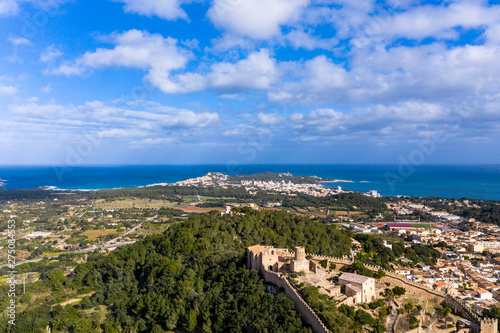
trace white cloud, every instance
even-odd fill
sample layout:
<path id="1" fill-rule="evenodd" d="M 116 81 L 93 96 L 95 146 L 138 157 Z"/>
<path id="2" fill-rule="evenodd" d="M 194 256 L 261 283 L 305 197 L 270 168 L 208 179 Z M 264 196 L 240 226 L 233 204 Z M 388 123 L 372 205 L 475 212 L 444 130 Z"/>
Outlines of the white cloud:
<path id="1" fill-rule="evenodd" d="M 52 74 L 75 75 L 81 75 L 90 69 L 97 68 L 103 68 L 116 66 L 148 70 L 148 74 L 146 77 L 152 84 L 157 85 L 170 75 L 170 71 L 183 68 L 192 57 L 190 52 L 180 48 L 177 44 L 177 40 L 169 37 L 165 38 L 158 34 L 150 34 L 144 31 L 132 30 L 119 34 L 113 34 L 110 36 L 111 40 L 116 46 L 111 49 L 100 48 L 93 52 L 88 52 L 73 62 L 65 63 L 55 69 L 47 72 Z"/>
<path id="2" fill-rule="evenodd" d="M 60 57 L 61 55 L 62 57 L 62 52 L 59 50 L 53 45 L 52 45 L 48 47 L 47 47 L 45 51 L 41 53 L 40 60 L 42 62 L 51 62 Z"/>
<path id="3" fill-rule="evenodd" d="M 283 118 L 280 116 L 276 114 L 265 114 L 261 112 L 261 113 L 258 114 L 258 119 L 261 124 L 266 125 L 277 125 L 283 122 Z"/>
<path id="4" fill-rule="evenodd" d="M 125 12 L 134 13 L 147 16 L 157 16 L 157 17 L 169 20 L 174 20 L 179 18 L 184 19 L 188 18 L 186 13 L 181 7 L 181 3 L 186 2 L 181 0 L 113 0 L 114 2 L 118 2 L 125 3 L 124 10 Z"/>
<path id="5" fill-rule="evenodd" d="M 104 138 L 126 138 L 139 137 L 143 137 L 148 135 L 148 132 L 135 129 L 131 128 L 113 128 L 109 129 L 103 130 L 97 133 L 98 136 Z"/>
<path id="6" fill-rule="evenodd" d="M 344 135 L 349 137 L 357 136 L 366 138 L 384 136 L 380 141 L 389 138 L 417 137 L 422 133 L 431 131 L 442 130 L 443 126 L 447 126 L 447 117 L 449 113 L 449 107 L 438 103 L 430 103 L 422 101 L 410 101 L 391 104 L 378 104 L 354 109 L 348 112 L 343 112 L 330 108 L 324 108 L 314 109 L 308 113 L 295 113 L 288 117 L 296 133 L 304 136 L 317 138 Z M 481 118 L 483 115 L 476 115 L 469 120 Z"/>
<path id="7" fill-rule="evenodd" d="M 20 3 L 28 3 L 37 8 L 44 10 L 48 10 L 59 6 L 71 0 L 0 0 L 0 17 L 5 16 L 14 16 L 20 13 Z"/>
<path id="8" fill-rule="evenodd" d="M 35 102 L 31 102 L 27 104 L 15 105 L 11 105 L 9 108 L 12 113 L 29 118 L 48 119 L 75 118 L 76 112 L 75 107 L 71 106 L 67 107 L 55 104 L 51 104 L 41 105 Z"/>
<path id="9" fill-rule="evenodd" d="M 286 38 L 291 45 L 294 49 L 303 48 L 307 50 L 324 49 L 329 50 L 333 48 L 339 41 L 333 38 L 327 39 L 322 39 L 311 35 L 303 31 L 293 30 L 287 34 Z"/>
<path id="10" fill-rule="evenodd" d="M 49 84 L 41 88 L 41 91 L 44 93 L 49 93 L 53 91 L 53 89 L 51 85 Z"/>
<path id="11" fill-rule="evenodd" d="M 294 64 L 298 67 L 295 71 L 300 77 L 299 81 L 289 80 L 279 87 L 269 92 L 269 99 L 272 101 L 288 101 L 292 100 L 307 103 L 315 103 L 342 98 L 353 84 L 353 80 L 343 66 L 335 64 L 332 60 L 323 55 L 320 55 L 306 62 L 302 65 L 298 63 Z"/>
<path id="12" fill-rule="evenodd" d="M 209 75 L 210 85 L 217 89 L 266 89 L 277 80 L 278 73 L 275 60 L 271 58 L 267 50 L 263 50 L 251 54 L 246 58 L 234 64 L 230 63 L 218 63 L 212 66 L 212 71 Z"/>
<path id="13" fill-rule="evenodd" d="M 420 39 L 427 37 L 448 38 L 455 38 L 460 34 L 452 28 L 461 27 L 468 29 L 479 27 L 500 22 L 500 6 L 485 6 L 478 2 L 459 2 L 452 3 L 448 6 L 423 6 L 395 15 L 376 25 L 367 33 L 370 35 L 384 34 L 392 38 L 401 37 Z"/>
<path id="14" fill-rule="evenodd" d="M 499 24 L 490 26 L 485 32 L 485 36 L 488 43 L 491 44 L 499 45 L 500 43 L 500 22 Z"/>
<path id="15" fill-rule="evenodd" d="M 8 38 L 8 40 L 12 45 L 17 46 L 27 46 L 31 44 L 31 43 L 27 38 L 21 37 L 12 37 Z"/>
<path id="16" fill-rule="evenodd" d="M 309 4 L 310 0 L 215 0 L 207 15 L 215 25 L 223 28 L 237 34 L 250 37 L 256 39 L 267 39 L 273 36 L 280 34 L 281 26 L 286 25 L 298 19 L 302 11 Z"/>
<path id="17" fill-rule="evenodd" d="M 177 138 L 145 138 L 147 139 L 138 140 L 131 143 L 134 146 L 140 146 L 159 145 L 170 145 L 179 142 Z"/>
<path id="18" fill-rule="evenodd" d="M 0 96 L 5 95 L 13 95 L 17 93 L 18 89 L 15 87 L 7 85 L 4 85 L 0 83 Z"/>
<path id="19" fill-rule="evenodd" d="M 198 113 L 188 110 L 180 110 L 178 114 L 174 116 L 166 116 L 165 118 L 161 123 L 162 125 L 167 126 L 197 127 L 201 128 L 209 126 L 214 124 L 219 121 L 219 117 L 217 113 L 212 113 L 206 112 Z"/>
<path id="20" fill-rule="evenodd" d="M 17 0 L 0 0 L 0 17 L 3 16 L 10 16 L 14 15 L 18 13 L 20 8 Z"/>
<path id="21" fill-rule="evenodd" d="M 267 50 L 260 50 L 260 51 L 252 53 L 246 58 L 235 63 L 223 62 L 213 64 L 210 68 L 210 72 L 205 75 L 194 73 L 187 73 L 171 77 L 166 73 L 151 73 L 149 77 L 150 82 L 160 88 L 163 92 L 170 93 L 181 93 L 199 91 L 210 88 L 222 91 L 237 91 L 257 89 L 267 89 L 277 80 L 279 73 L 278 73 L 276 61 L 272 58 Z"/>
<path id="22" fill-rule="evenodd" d="M 216 124 L 219 120 L 219 115 L 215 112 L 196 112 L 189 110 L 158 106 L 155 105 L 145 110 L 133 110 L 116 106 L 99 101 L 88 102 L 83 105 L 76 107 L 72 105 L 68 106 L 53 104 L 40 104 L 35 101 L 31 101 L 26 104 L 14 104 L 9 106 L 9 109 L 13 114 L 31 119 L 48 120 L 55 120 L 82 121 L 82 123 L 106 124 L 113 128 L 107 130 L 106 135 L 116 137 L 122 131 L 116 131 L 118 125 L 128 128 L 137 129 L 149 129 L 159 131 L 163 128 L 204 128 Z"/>

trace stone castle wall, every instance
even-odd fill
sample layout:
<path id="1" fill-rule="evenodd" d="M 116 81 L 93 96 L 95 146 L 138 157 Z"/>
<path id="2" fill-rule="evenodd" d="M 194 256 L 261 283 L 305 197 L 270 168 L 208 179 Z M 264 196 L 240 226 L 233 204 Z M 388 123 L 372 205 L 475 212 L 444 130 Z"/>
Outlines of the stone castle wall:
<path id="1" fill-rule="evenodd" d="M 262 271 L 265 281 L 270 282 L 284 289 L 286 296 L 294 302 L 296 310 L 302 315 L 303 320 L 312 326 L 314 332 L 319 333 L 332 333 L 323 323 L 314 311 L 302 298 L 295 289 L 291 285 L 286 278 L 282 277 L 280 273 L 271 272 L 264 268 Z"/>
<path id="2" fill-rule="evenodd" d="M 453 297 L 444 293 L 437 291 L 415 282 L 410 281 L 403 276 L 374 265 L 364 264 L 366 268 L 374 272 L 383 271 L 386 276 L 381 280 L 391 284 L 400 286 L 405 288 L 409 293 L 421 295 L 423 293 L 427 296 L 434 299 L 439 302 L 444 302 L 450 305 L 455 312 L 460 314 L 472 321 L 478 324 L 483 323 L 481 333 L 498 333 L 498 331 L 490 328 L 491 325 L 485 325 L 487 319 L 482 318 L 462 300 Z M 281 277 L 279 273 L 272 272 L 268 271 L 266 267 L 262 267 L 262 273 L 266 281 L 273 283 L 285 289 L 285 293 L 294 303 L 298 312 L 301 314 L 305 321 L 309 323 L 313 328 L 315 332 L 330 332 L 312 309 L 302 298 L 286 279 Z M 343 258 L 315 255 L 311 255 L 313 260 L 328 260 L 328 264 L 332 263 L 336 264 L 337 269 L 352 265 L 354 260 L 345 256 Z M 346 299 L 342 303 L 350 303 L 351 300 Z M 253 266 L 248 261 L 249 266 Z M 295 253 L 291 252 L 292 256 Z"/>
<path id="3" fill-rule="evenodd" d="M 392 285 L 397 285 L 405 288 L 410 293 L 420 295 L 423 293 L 428 297 L 432 298 L 439 302 L 444 302 L 450 305 L 454 311 L 464 316 L 470 320 L 480 325 L 481 319 L 473 309 L 469 307 L 467 303 L 462 300 L 458 300 L 449 295 L 426 287 L 418 283 L 410 281 L 403 276 L 374 265 L 364 264 L 366 268 L 374 272 L 382 271 L 387 275 L 380 281 L 389 283 Z M 318 258 L 323 260 L 326 259 L 333 263 L 343 265 L 350 265 L 354 262 L 352 259 L 318 256 L 313 256 L 314 259 Z"/>

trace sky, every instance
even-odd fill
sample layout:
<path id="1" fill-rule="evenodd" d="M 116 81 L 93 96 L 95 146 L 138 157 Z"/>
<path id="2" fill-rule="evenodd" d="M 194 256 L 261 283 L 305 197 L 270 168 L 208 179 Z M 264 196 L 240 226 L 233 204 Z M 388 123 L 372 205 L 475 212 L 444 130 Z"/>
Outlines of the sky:
<path id="1" fill-rule="evenodd" d="M 211 164 L 252 164 L 256 163 L 345 164 L 500 164 L 500 1 L 319 0 L 0 0 L 0 165 Z"/>

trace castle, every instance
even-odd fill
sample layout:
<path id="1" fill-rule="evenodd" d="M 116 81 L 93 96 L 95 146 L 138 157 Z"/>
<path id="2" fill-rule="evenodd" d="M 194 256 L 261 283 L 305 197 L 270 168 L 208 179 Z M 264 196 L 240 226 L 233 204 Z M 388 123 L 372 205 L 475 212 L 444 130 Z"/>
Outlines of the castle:
<path id="1" fill-rule="evenodd" d="M 306 321 L 311 324 L 315 332 L 331 333 L 324 325 L 314 311 L 301 298 L 285 277 L 285 272 L 299 272 L 304 271 L 317 277 L 316 282 L 321 275 L 326 278 L 329 274 L 326 270 L 321 268 L 320 262 L 326 262 L 328 268 L 330 263 L 336 264 L 337 269 L 352 265 L 352 259 L 347 257 L 338 258 L 313 255 L 306 255 L 305 247 L 296 247 L 294 252 L 281 248 L 275 248 L 270 246 L 255 245 L 247 248 L 247 267 L 258 271 L 263 275 L 265 280 L 284 288 L 287 296 L 294 301 L 296 308 Z M 424 291 L 444 300 L 448 304 L 457 312 L 472 320 L 463 318 L 457 321 L 455 333 L 499 333 L 498 326 L 498 319 L 481 317 L 473 315 L 466 311 L 468 308 L 450 295 L 440 294 L 436 291 L 428 290 L 422 286 L 406 280 L 397 274 L 384 270 L 388 277 L 397 280 L 396 285 L 402 285 L 410 290 L 417 288 L 413 293 Z M 339 278 L 340 288 L 329 281 L 327 286 L 324 282 L 319 288 L 328 294 L 337 298 L 341 304 L 351 305 L 374 301 L 378 293 L 375 286 L 375 279 L 369 277 L 351 273 L 343 273 Z M 382 267 L 365 264 L 366 268 L 377 273 Z"/>
<path id="2" fill-rule="evenodd" d="M 279 272 L 286 270 L 290 270 L 292 272 L 309 271 L 309 261 L 307 261 L 304 247 L 296 247 L 295 255 L 287 249 L 279 248 L 268 246 L 255 245 L 247 248 L 247 267 L 251 269 L 255 269 L 262 273 L 262 269 L 264 268 L 270 271 Z"/>
<path id="3" fill-rule="evenodd" d="M 247 268 L 257 270 L 261 273 L 265 270 L 273 272 L 281 272 L 285 271 L 292 272 L 299 272 L 303 271 L 317 274 L 321 269 L 318 262 L 324 260 L 324 257 L 311 255 L 306 257 L 305 247 L 295 247 L 295 254 L 286 249 L 269 246 L 255 245 L 247 248 Z M 339 296 L 340 292 L 346 296 L 347 305 L 350 304 L 375 301 L 376 297 L 375 279 L 370 277 L 360 275 L 351 273 L 344 273 L 339 278 L 340 288 L 335 286 L 332 282 L 327 282 L 329 286 L 323 286 L 325 291 L 331 295 Z"/>

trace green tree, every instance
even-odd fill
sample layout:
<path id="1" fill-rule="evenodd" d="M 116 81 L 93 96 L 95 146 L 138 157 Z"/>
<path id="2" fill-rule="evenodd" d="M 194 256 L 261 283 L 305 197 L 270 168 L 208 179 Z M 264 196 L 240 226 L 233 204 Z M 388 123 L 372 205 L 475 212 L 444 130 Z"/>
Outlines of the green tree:
<path id="1" fill-rule="evenodd" d="M 399 296 L 405 295 L 406 291 L 403 287 L 397 286 L 396 286 L 392 289 L 394 293 L 394 295 Z"/>
<path id="2" fill-rule="evenodd" d="M 445 326 L 447 326 L 448 315 L 452 312 L 452 311 L 451 307 L 447 304 L 445 305 L 444 305 L 441 311 L 441 316 L 444 320 L 445 322 Z"/>

